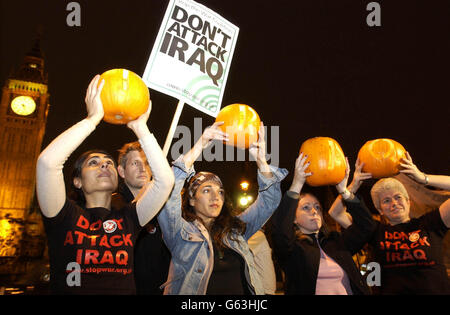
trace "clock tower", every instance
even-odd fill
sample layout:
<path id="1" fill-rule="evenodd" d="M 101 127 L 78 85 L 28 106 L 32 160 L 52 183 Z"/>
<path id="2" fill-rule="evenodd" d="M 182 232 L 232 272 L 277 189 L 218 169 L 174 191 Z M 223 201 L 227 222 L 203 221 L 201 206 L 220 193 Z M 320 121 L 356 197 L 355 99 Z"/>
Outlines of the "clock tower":
<path id="1" fill-rule="evenodd" d="M 29 220 L 35 201 L 35 172 L 37 158 L 41 150 L 41 146 L 45 130 L 49 106 L 48 81 L 44 66 L 44 59 L 40 47 L 40 38 L 38 38 L 32 48 L 25 56 L 22 64 L 9 75 L 2 89 L 0 108 L 0 259 L 17 257 L 24 254 L 21 245 L 27 232 Z"/>

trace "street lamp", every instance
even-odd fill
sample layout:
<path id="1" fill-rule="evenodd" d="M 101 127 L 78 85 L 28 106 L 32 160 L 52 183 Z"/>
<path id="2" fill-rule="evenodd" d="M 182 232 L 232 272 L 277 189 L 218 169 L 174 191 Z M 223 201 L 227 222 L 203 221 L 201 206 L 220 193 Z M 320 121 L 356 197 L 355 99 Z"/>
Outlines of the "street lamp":
<path id="1" fill-rule="evenodd" d="M 245 180 L 241 182 L 240 185 L 241 189 L 245 191 L 247 191 L 249 187 L 249 185 L 248 181 L 245 181 Z"/>
<path id="2" fill-rule="evenodd" d="M 242 192 L 238 197 L 238 200 L 237 200 L 240 207 L 245 209 L 247 207 L 252 203 L 254 198 L 250 195 L 248 195 L 248 191 L 250 186 L 250 183 L 246 180 L 245 179 L 240 182 L 241 193 Z"/>
<path id="3" fill-rule="evenodd" d="M 241 207 L 245 207 L 249 205 L 253 200 L 253 197 L 245 194 L 243 195 L 239 198 L 239 203 Z"/>

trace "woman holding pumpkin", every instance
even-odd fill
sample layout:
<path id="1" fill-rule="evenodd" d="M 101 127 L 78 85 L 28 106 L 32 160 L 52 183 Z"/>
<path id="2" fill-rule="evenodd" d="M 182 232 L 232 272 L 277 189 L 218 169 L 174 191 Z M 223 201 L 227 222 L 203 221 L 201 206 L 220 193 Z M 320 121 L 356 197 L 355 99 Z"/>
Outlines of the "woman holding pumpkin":
<path id="1" fill-rule="evenodd" d="M 164 294 L 198 295 L 215 294 L 239 295 L 244 294 L 264 294 L 264 288 L 255 266 L 254 259 L 247 242 L 250 237 L 259 230 L 270 217 L 278 205 L 281 198 L 280 182 L 287 174 L 286 170 L 269 166 L 265 158 L 264 128 L 261 123 L 258 141 L 252 144 L 249 149 L 250 154 L 255 158 L 258 168 L 259 195 L 255 202 L 242 214 L 235 216 L 226 201 L 224 188 L 219 177 L 211 172 L 201 172 L 194 175 L 193 163 L 205 148 L 209 146 L 213 140 L 228 141 L 228 135 L 219 129 L 223 122 L 217 122 L 207 128 L 191 150 L 186 155 L 182 155 L 172 164 L 175 177 L 175 185 L 170 197 L 158 217 L 165 241 L 172 254 L 172 258 L 167 282 L 163 286 L 165 287 Z M 182 192 L 185 183 L 190 177 L 186 189 Z"/>
<path id="2" fill-rule="evenodd" d="M 401 182 L 393 178 L 384 178 L 377 181 L 371 190 L 372 201 L 375 207 L 388 223 L 378 223 L 371 242 L 374 258 L 381 266 L 381 286 L 379 290 L 381 294 L 450 294 L 450 285 L 442 253 L 443 240 L 450 227 L 450 199 L 441 204 L 437 209 L 426 213 L 418 218 L 410 218 L 410 199 L 407 191 Z M 403 168 L 400 172 L 406 174 L 418 183 L 450 191 L 450 176 L 436 175 L 428 175 L 420 171 L 407 153 L 401 164 Z"/>
<path id="3" fill-rule="evenodd" d="M 439 208 L 425 214 L 418 218 L 410 218 L 410 199 L 407 190 L 399 180 L 391 177 L 378 180 L 372 188 L 371 193 L 373 204 L 384 220 L 377 223 L 376 228 L 370 241 L 372 252 L 371 258 L 381 266 L 381 286 L 375 291 L 382 294 L 450 294 L 450 286 L 442 255 L 443 240 L 450 226 L 450 199 L 441 204 Z M 410 154 L 406 152 L 405 157 L 400 160 L 400 172 L 408 176 L 419 184 L 431 186 L 450 191 L 450 176 L 438 175 L 428 175 L 420 171 L 413 162 Z M 345 212 L 345 207 L 338 197 L 330 214 L 346 229 L 352 222 L 352 217 Z M 360 187 L 358 183 L 355 187 Z"/>
<path id="4" fill-rule="evenodd" d="M 323 210 L 320 203 L 314 195 L 301 192 L 307 177 L 313 174 L 305 172 L 309 165 L 302 152 L 296 161 L 294 178 L 290 189 L 286 193 L 273 217 L 273 234 L 274 250 L 286 275 L 286 294 L 322 295 L 327 294 L 369 294 L 370 292 L 359 271 L 354 264 L 352 256 L 362 248 L 372 233 L 375 226 L 369 211 L 361 200 L 347 189 L 347 184 L 349 173 L 348 161 L 344 179 L 335 187 L 342 196 L 353 218 L 353 224 L 341 233 L 333 232 L 328 232 L 323 220 Z"/>
<path id="5" fill-rule="evenodd" d="M 166 200 L 173 186 L 173 174 L 155 138 L 148 130 L 147 123 L 151 108 L 150 104 L 146 113 L 126 124 L 137 136 L 145 153 L 153 174 L 153 181 L 144 188 L 140 196 L 128 207 L 111 211 L 111 195 L 117 189 L 118 180 L 115 162 L 107 152 L 96 150 L 85 152 L 75 163 L 72 183 L 81 198 L 76 202 L 67 198 L 62 170 L 67 159 L 88 136 L 93 132 L 104 116 L 104 112 L 100 95 L 104 81 L 99 84 L 100 76 L 96 75 L 87 89 L 86 98 L 87 117 L 64 132 L 51 142 L 40 155 L 37 162 L 37 196 L 43 216 L 49 244 L 51 283 L 53 292 L 59 294 L 135 294 L 133 271 L 133 247 L 140 228 L 156 215 Z"/>

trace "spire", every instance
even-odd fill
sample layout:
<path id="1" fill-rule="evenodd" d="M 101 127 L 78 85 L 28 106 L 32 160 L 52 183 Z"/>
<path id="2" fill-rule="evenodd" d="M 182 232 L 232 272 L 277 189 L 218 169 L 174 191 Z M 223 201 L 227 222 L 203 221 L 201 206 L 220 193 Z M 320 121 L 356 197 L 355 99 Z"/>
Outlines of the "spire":
<path id="1" fill-rule="evenodd" d="M 43 33 L 43 29 L 42 25 L 39 25 L 37 31 L 34 44 L 31 49 L 27 54 L 27 56 L 32 56 L 34 57 L 43 59 L 43 56 L 41 48 L 41 41 Z"/>
<path id="2" fill-rule="evenodd" d="M 39 25 L 37 28 L 36 34 L 33 45 L 29 51 L 24 58 L 24 60 L 19 69 L 13 73 L 11 77 L 15 79 L 34 82 L 47 84 L 47 76 L 44 70 L 44 56 L 41 49 L 41 40 L 43 36 L 43 26 Z"/>

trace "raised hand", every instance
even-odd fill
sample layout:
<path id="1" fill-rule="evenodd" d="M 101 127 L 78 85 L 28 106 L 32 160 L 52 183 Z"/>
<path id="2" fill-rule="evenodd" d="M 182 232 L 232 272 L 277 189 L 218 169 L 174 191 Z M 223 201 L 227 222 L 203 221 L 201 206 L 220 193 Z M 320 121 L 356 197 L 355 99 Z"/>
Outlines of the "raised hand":
<path id="1" fill-rule="evenodd" d="M 96 75 L 91 81 L 87 89 L 85 100 L 88 117 L 87 118 L 93 121 L 96 125 L 103 119 L 104 115 L 104 111 L 102 102 L 100 96 L 104 83 L 104 79 L 99 85 L 100 75 Z"/>
<path id="2" fill-rule="evenodd" d="M 202 135 L 189 152 L 188 152 L 183 156 L 183 160 L 185 165 L 188 169 L 192 166 L 195 160 L 199 157 L 202 152 L 202 150 L 206 148 L 211 144 L 213 140 L 228 141 L 228 135 L 219 128 L 225 122 L 216 122 L 211 126 L 206 128 Z"/>
<path id="3" fill-rule="evenodd" d="M 127 127 L 134 131 L 137 136 L 139 139 L 144 136 L 144 133 L 146 133 L 148 129 L 147 122 L 149 118 L 152 108 L 152 102 L 153 101 L 149 100 L 149 105 L 147 111 L 143 114 L 134 120 L 127 123 Z"/>
<path id="4" fill-rule="evenodd" d="M 372 178 L 372 174 L 363 172 L 362 173 L 362 169 L 364 165 L 364 162 L 360 162 L 358 158 L 355 165 L 355 171 L 353 175 L 353 179 L 349 187 L 350 192 L 355 193 L 356 193 L 362 184 L 364 180 L 366 180 Z"/>
<path id="5" fill-rule="evenodd" d="M 260 122 L 260 127 L 258 131 L 258 140 L 250 145 L 249 149 L 249 153 L 252 157 L 257 163 L 258 167 L 263 164 L 267 164 L 266 155 L 265 129 L 263 122 Z"/>
<path id="6" fill-rule="evenodd" d="M 305 182 L 307 177 L 312 175 L 312 172 L 306 172 L 306 170 L 309 166 L 311 162 L 306 162 L 308 156 L 303 154 L 303 151 L 296 160 L 295 164 L 295 168 L 293 181 L 291 186 L 289 190 L 295 192 L 300 193 L 301 190 Z"/>
<path id="7" fill-rule="evenodd" d="M 406 152 L 406 158 L 402 158 L 401 161 L 400 165 L 404 168 L 399 172 L 405 174 L 417 182 L 424 184 L 427 184 L 427 179 L 425 174 L 419 170 L 415 164 L 414 164 L 410 155 L 409 152 Z"/>
<path id="8" fill-rule="evenodd" d="M 350 172 L 350 168 L 347 156 L 346 158 L 346 168 L 345 175 L 342 181 L 336 185 L 336 187 L 337 191 L 341 194 L 346 190 L 349 177 Z"/>
<path id="9" fill-rule="evenodd" d="M 225 123 L 220 121 L 219 122 L 215 122 L 212 126 L 207 127 L 204 131 L 201 137 L 197 143 L 201 142 L 201 146 L 203 150 L 206 148 L 211 144 L 213 140 L 228 141 L 228 135 L 219 128 L 219 126 L 223 125 Z"/>

